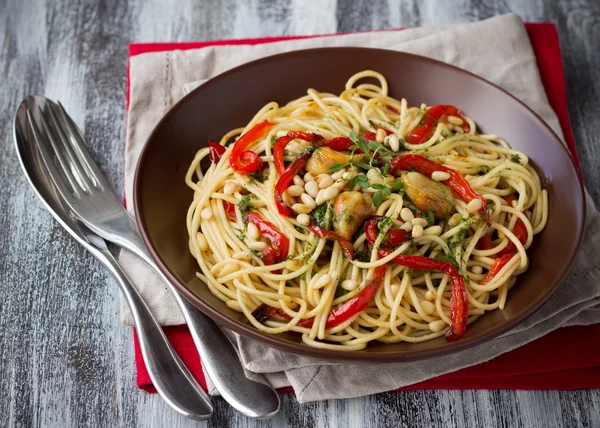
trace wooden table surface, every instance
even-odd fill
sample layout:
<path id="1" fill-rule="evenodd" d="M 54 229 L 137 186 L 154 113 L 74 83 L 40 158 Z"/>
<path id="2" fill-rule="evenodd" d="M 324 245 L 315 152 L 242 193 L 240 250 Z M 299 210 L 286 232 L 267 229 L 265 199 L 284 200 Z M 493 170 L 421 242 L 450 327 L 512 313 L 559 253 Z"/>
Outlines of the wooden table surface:
<path id="1" fill-rule="evenodd" d="M 362 4 L 332 0 L 304 1 L 178 0 L 175 6 L 159 0 L 111 1 L 40 1 L 0 0 L 0 65 L 1 69 L 0 102 L 3 123 L 0 132 L 0 426 L 47 427 L 113 426 L 117 427 L 266 426 L 415 426 L 600 427 L 600 390 L 566 391 L 435 391 L 394 392 L 350 400 L 333 400 L 299 405 L 292 394 L 282 394 L 282 411 L 271 421 L 253 421 L 234 413 L 222 399 L 213 399 L 217 410 L 211 420 L 203 423 L 187 420 L 172 411 L 159 397 L 136 390 L 131 328 L 119 324 L 119 295 L 115 284 L 106 271 L 62 230 L 37 200 L 21 172 L 13 147 L 12 117 L 21 99 L 34 92 L 61 99 L 94 145 L 93 153 L 115 188 L 123 189 L 123 152 L 125 128 L 125 89 L 128 42 L 187 41 L 300 34 L 313 34 L 453 23 L 477 20 L 513 11 L 528 21 L 552 21 L 558 26 L 567 81 L 570 114 L 587 185 L 597 205 L 600 201 L 600 119 L 600 3 L 596 0 L 556 1 L 500 0 L 470 1 L 373 1 Z"/>

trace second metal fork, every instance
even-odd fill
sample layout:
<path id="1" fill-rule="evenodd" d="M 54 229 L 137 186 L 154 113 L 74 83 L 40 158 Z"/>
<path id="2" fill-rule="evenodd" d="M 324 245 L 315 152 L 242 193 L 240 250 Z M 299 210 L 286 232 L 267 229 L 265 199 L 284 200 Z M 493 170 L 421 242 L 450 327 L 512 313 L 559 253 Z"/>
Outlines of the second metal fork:
<path id="1" fill-rule="evenodd" d="M 39 126 L 48 137 L 49 145 L 41 144 L 40 151 L 49 172 L 66 202 L 87 226 L 105 239 L 134 252 L 153 268 L 170 288 L 183 313 L 201 357 L 205 369 L 221 395 L 237 410 L 250 417 L 259 418 L 267 418 L 273 416 L 279 409 L 279 396 L 266 382 L 257 382 L 246 377 L 235 348 L 220 328 L 209 318 L 184 299 L 157 266 L 145 247 L 134 222 L 112 190 L 107 180 L 95 163 L 87 149 L 84 137 L 61 105 L 46 99 L 46 106 L 39 114 L 40 122 Z"/>

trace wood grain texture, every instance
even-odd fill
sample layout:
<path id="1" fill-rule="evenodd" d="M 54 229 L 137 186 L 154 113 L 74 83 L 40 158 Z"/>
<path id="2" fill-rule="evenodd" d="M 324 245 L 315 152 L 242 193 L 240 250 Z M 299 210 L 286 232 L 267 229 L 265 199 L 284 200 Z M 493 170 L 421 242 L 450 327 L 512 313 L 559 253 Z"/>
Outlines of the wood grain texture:
<path id="1" fill-rule="evenodd" d="M 338 426 L 405 426 L 600 427 L 600 391 L 421 391 L 389 393 L 349 400 L 335 400 L 299 405 L 291 394 L 283 395 L 283 410 L 271 421 L 252 421 L 233 412 L 222 399 L 214 399 L 217 413 L 205 424 L 187 420 L 171 411 L 159 397 L 136 390 L 131 330 L 118 322 L 118 289 L 103 268 L 77 245 L 54 221 L 35 198 L 19 168 L 12 143 L 12 117 L 20 100 L 29 93 L 42 93 L 61 100 L 87 134 L 93 154 L 115 188 L 122 189 L 127 43 L 132 42 L 201 40 L 298 34 L 311 34 L 451 23 L 476 20 L 507 12 L 517 12 L 527 21 L 554 21 L 559 28 L 569 95 L 569 110 L 588 188 L 596 203 L 600 203 L 600 143 L 600 120 L 596 119 L 600 108 L 600 3 L 596 0 L 510 0 L 458 1 L 378 0 L 362 4 L 337 0 L 301 1 L 185 0 L 169 3 L 158 0 L 106 1 L 77 1 L 9 0 L 0 2 L 0 67 L 3 73 L 0 96 L 3 125 L 0 129 L 0 369 L 0 425 L 26 427 L 113 426 L 117 427 Z"/>

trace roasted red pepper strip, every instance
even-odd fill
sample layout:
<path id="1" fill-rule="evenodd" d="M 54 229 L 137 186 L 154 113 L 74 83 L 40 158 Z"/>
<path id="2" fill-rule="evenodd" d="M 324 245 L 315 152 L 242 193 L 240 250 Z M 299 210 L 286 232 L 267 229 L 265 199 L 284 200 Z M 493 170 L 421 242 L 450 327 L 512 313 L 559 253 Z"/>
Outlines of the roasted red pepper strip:
<path id="1" fill-rule="evenodd" d="M 491 233 L 489 232 L 480 237 L 480 238 L 475 247 L 479 250 L 488 250 L 494 248 L 494 245 L 491 237 Z"/>
<path id="2" fill-rule="evenodd" d="M 480 200 L 482 205 L 480 212 L 486 216 L 488 216 L 487 204 L 485 198 L 473 189 L 467 179 L 460 173 L 437 162 L 431 160 L 421 155 L 415 154 L 406 154 L 392 159 L 390 162 L 391 166 L 389 173 L 393 174 L 398 171 L 402 170 L 406 171 L 415 170 L 431 178 L 433 172 L 439 171 L 448 173 L 451 177 L 442 183 L 451 188 L 463 201 L 467 203 L 474 199 Z"/>
<path id="3" fill-rule="evenodd" d="M 464 121 L 462 127 L 464 132 L 469 132 L 469 127 L 464 117 L 456 107 L 452 105 L 438 105 L 431 107 L 426 111 L 420 124 L 414 128 L 406 138 L 406 142 L 410 144 L 421 144 L 425 142 L 430 138 L 433 131 L 438 122 L 446 116 L 452 115 L 460 118 Z"/>
<path id="4" fill-rule="evenodd" d="M 308 159 L 312 153 L 309 152 L 299 157 L 288 166 L 280 177 L 276 184 L 274 193 L 275 203 L 280 214 L 289 217 L 294 217 L 295 213 L 291 208 L 287 206 L 283 200 L 282 195 L 292 182 L 295 175 L 304 168 Z"/>
<path id="5" fill-rule="evenodd" d="M 265 121 L 256 125 L 243 135 L 235 142 L 230 158 L 230 165 L 237 173 L 248 174 L 253 173 L 260 169 L 263 164 L 258 154 L 250 150 L 246 150 L 247 146 L 255 141 L 264 137 L 275 124 Z"/>
<path id="6" fill-rule="evenodd" d="M 484 285 L 490 282 L 500 271 L 512 258 L 516 253 L 512 253 L 510 254 L 506 254 L 494 260 L 492 266 L 482 281 L 480 285 Z"/>
<path id="7" fill-rule="evenodd" d="M 285 136 L 279 137 L 276 141 L 273 151 L 273 156 L 275 165 L 277 170 L 280 175 L 284 172 L 285 168 L 284 161 L 284 152 L 287 145 L 294 139 L 300 139 L 312 143 L 316 143 L 324 139 L 322 136 L 318 134 L 301 132 L 302 131 L 289 131 Z"/>
<path id="8" fill-rule="evenodd" d="M 512 230 L 513 233 L 521 243 L 525 243 L 528 235 L 526 226 L 521 219 L 517 219 L 517 220 Z M 498 253 L 498 256 L 503 256 L 503 255 L 516 253 L 517 251 L 516 246 L 510 239 L 506 247 Z M 515 196 L 511 194 L 504 197 L 508 204 L 512 207 L 512 202 L 518 200 Z"/>
<path id="9" fill-rule="evenodd" d="M 211 161 L 216 164 L 218 163 L 222 155 L 226 152 L 226 148 L 223 146 L 214 141 L 210 141 L 208 142 L 209 152 L 209 156 Z"/>
<path id="10" fill-rule="evenodd" d="M 376 141 L 376 133 L 372 132 L 368 132 L 362 135 L 363 140 L 364 139 L 367 141 Z M 393 132 L 386 129 L 380 128 L 383 129 L 385 131 L 386 135 L 391 135 L 392 133 Z"/>
<path id="11" fill-rule="evenodd" d="M 227 201 L 223 201 L 224 208 L 227 216 L 230 220 L 237 221 L 237 214 L 235 209 L 235 205 Z"/>
<path id="12" fill-rule="evenodd" d="M 262 260 L 265 265 L 271 265 L 276 264 L 282 261 L 281 256 L 282 252 L 278 249 L 273 247 L 267 246 L 262 253 Z M 279 273 L 280 271 L 278 270 L 274 273 Z"/>
<path id="13" fill-rule="evenodd" d="M 422 256 L 408 255 L 400 255 L 391 260 L 392 262 L 418 270 L 435 270 L 441 272 L 450 276 L 452 283 L 450 305 L 450 314 L 451 324 L 446 334 L 447 341 L 453 341 L 459 339 L 465 332 L 468 319 L 468 305 L 467 292 L 464 283 L 464 277 L 458 273 L 452 264 L 448 262 L 437 260 Z M 379 250 L 378 254 L 381 259 L 392 253 L 387 250 Z"/>
<path id="14" fill-rule="evenodd" d="M 341 236 L 335 232 L 326 230 L 314 225 L 308 227 L 310 231 L 314 233 L 320 238 L 328 238 L 336 240 L 339 242 L 343 252 L 346 257 L 350 260 L 354 260 L 354 248 L 351 242 L 345 238 Z"/>
<path id="15" fill-rule="evenodd" d="M 322 141 L 317 144 L 319 146 L 327 146 L 333 150 L 340 151 L 349 150 L 349 148 L 355 144 L 350 138 L 346 137 L 334 137 L 334 138 L 327 140 Z M 363 153 L 359 150 L 356 150 L 357 153 Z"/>
<path id="16" fill-rule="evenodd" d="M 360 291 L 358 295 L 351 299 L 329 313 L 326 324 L 326 328 L 331 328 L 343 323 L 355 315 L 366 309 L 381 285 L 384 276 L 387 268 L 386 264 L 375 268 L 373 274 L 364 288 Z"/>
<path id="17" fill-rule="evenodd" d="M 364 288 L 357 295 L 329 313 L 326 323 L 326 328 L 332 328 L 346 321 L 355 315 L 367 308 L 370 302 L 381 285 L 383 277 L 386 271 L 386 265 L 375 268 L 372 276 Z M 292 318 L 282 310 L 262 304 L 253 311 L 253 315 L 260 323 L 271 317 L 278 317 L 289 321 Z M 299 322 L 297 325 L 302 327 L 311 328 L 314 322 L 314 318 L 309 318 Z"/>
<path id="18" fill-rule="evenodd" d="M 411 233 L 401 229 L 391 228 L 387 231 L 385 239 L 384 238 L 379 247 L 387 249 L 392 249 L 398 246 L 403 242 L 410 241 L 412 236 Z M 366 238 L 370 246 L 373 247 L 380 231 L 378 225 L 378 223 L 386 217 L 380 216 L 371 216 L 365 223 L 365 228 Z"/>
<path id="19" fill-rule="evenodd" d="M 250 223 L 254 223 L 263 236 L 264 236 L 280 251 L 277 258 L 279 263 L 287 258 L 289 251 L 289 239 L 277 229 L 275 225 L 267 221 L 256 211 L 246 213 L 246 221 Z"/>

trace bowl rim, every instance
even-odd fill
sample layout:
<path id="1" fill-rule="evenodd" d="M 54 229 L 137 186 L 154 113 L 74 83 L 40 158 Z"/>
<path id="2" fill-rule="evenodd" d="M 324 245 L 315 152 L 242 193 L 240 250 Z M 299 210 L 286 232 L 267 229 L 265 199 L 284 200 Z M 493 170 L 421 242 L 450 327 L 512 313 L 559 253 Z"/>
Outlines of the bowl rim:
<path id="1" fill-rule="evenodd" d="M 297 50 L 263 57 L 232 68 L 208 80 L 188 93 L 168 110 L 154 127 L 143 146 L 136 167 L 133 186 L 133 199 L 136 222 L 143 240 L 150 254 L 162 272 L 185 298 L 198 309 L 223 327 L 227 327 L 243 336 L 283 351 L 299 355 L 331 361 L 360 363 L 377 361 L 382 363 L 401 362 L 428 359 L 458 352 L 476 346 L 493 339 L 515 327 L 535 313 L 550 297 L 560 285 L 572 266 L 580 250 L 583 238 L 586 214 L 586 200 L 582 178 L 566 145 L 548 124 L 533 110 L 506 90 L 482 77 L 456 66 L 427 57 L 410 53 L 386 49 L 359 47 L 322 47 Z M 360 55 L 361 52 L 374 52 L 383 55 L 399 55 L 454 70 L 476 79 L 509 97 L 530 113 L 550 135 L 566 156 L 568 163 L 578 182 L 581 218 L 578 219 L 579 226 L 577 230 L 576 245 L 569 261 L 540 298 L 526 310 L 497 327 L 454 342 L 448 342 L 446 346 L 432 349 L 396 352 L 390 351 L 372 352 L 333 350 L 311 347 L 301 342 L 292 342 L 279 339 L 277 335 L 262 332 L 251 325 L 231 318 L 207 304 L 175 277 L 154 247 L 147 232 L 141 197 L 142 177 L 141 171 L 149 152 L 150 143 L 164 123 L 181 108 L 191 97 L 208 86 L 216 85 L 221 79 L 261 63 L 275 61 L 284 57 L 314 52 L 341 51 L 354 52 Z"/>

